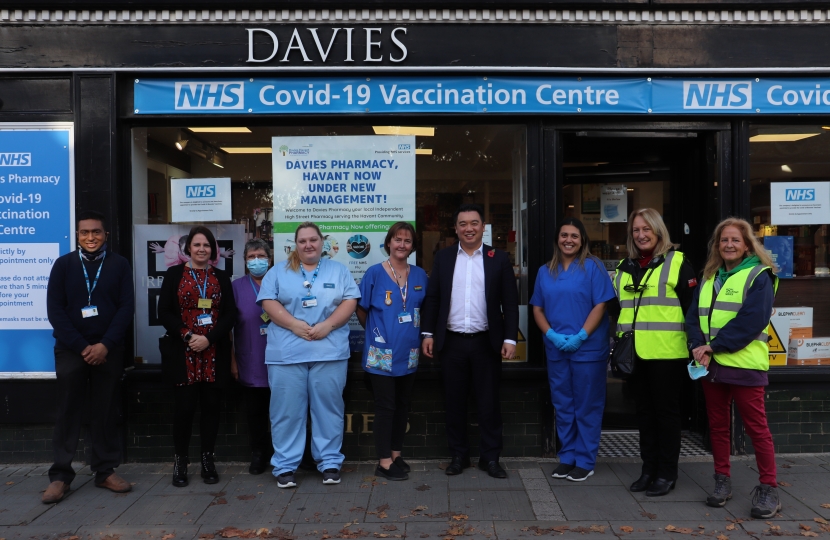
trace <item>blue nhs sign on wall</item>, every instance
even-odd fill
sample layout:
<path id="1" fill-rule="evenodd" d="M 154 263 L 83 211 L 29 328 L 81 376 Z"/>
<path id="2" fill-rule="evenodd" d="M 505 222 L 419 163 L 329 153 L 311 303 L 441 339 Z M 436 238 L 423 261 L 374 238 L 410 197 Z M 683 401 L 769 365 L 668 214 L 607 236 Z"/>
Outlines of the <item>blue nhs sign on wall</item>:
<path id="1" fill-rule="evenodd" d="M 239 110 L 244 109 L 244 81 L 194 81 L 190 82 L 175 82 L 175 110 L 187 111 L 194 110 L 218 111 L 223 110 Z"/>
<path id="2" fill-rule="evenodd" d="M 752 81 L 683 81 L 683 109 L 712 109 L 717 110 L 752 109 Z"/>
<path id="3" fill-rule="evenodd" d="M 785 189 L 785 201 L 816 201 L 816 196 L 815 189 Z"/>
<path id="4" fill-rule="evenodd" d="M 192 186 L 186 186 L 186 198 L 211 198 L 216 197 L 216 185 L 194 185 Z"/>

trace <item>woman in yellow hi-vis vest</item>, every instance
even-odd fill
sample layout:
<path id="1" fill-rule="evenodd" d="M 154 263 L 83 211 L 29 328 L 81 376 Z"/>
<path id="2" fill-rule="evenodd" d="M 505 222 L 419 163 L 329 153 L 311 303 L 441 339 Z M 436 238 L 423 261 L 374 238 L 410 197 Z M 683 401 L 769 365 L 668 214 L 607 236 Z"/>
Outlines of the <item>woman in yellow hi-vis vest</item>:
<path id="1" fill-rule="evenodd" d="M 730 473 L 730 411 L 733 400 L 754 446 L 761 484 L 753 491 L 751 516 L 764 519 L 773 517 L 781 508 L 777 487 L 773 443 L 766 419 L 764 399 L 768 367 L 768 328 L 779 278 L 774 275 L 771 257 L 755 237 L 751 225 L 743 219 L 728 218 L 717 226 L 710 242 L 710 250 L 702 282 L 687 314 L 687 330 L 696 363 L 709 371 L 702 378 L 715 467 L 715 488 L 706 502 L 711 507 L 722 507 L 732 495 Z M 690 375 L 696 368 L 690 367 Z"/>
<path id="2" fill-rule="evenodd" d="M 646 208 L 633 211 L 629 218 L 627 245 L 629 257 L 620 261 L 613 280 L 620 308 L 616 329 L 619 334 L 633 329 L 635 348 L 638 360 L 630 382 L 635 400 L 642 464 L 641 476 L 630 485 L 630 492 L 644 492 L 651 497 L 667 495 L 674 487 L 678 476 L 678 466 L 681 444 L 681 391 L 689 356 L 684 325 L 684 315 L 690 304 L 697 282 L 693 267 L 671 241 L 663 220 L 657 210 Z"/>

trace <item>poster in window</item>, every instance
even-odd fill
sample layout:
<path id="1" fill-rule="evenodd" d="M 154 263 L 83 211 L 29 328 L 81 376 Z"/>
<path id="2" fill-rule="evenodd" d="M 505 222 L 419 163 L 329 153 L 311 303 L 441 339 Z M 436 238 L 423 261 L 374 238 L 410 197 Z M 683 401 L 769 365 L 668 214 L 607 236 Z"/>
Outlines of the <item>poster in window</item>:
<path id="1" fill-rule="evenodd" d="M 771 224 L 776 225 L 818 225 L 830 223 L 830 182 L 770 182 Z"/>
<path id="2" fill-rule="evenodd" d="M 794 236 L 764 236 L 764 246 L 770 254 L 775 265 L 776 272 L 779 278 L 793 278 L 793 272 Z"/>
<path id="3" fill-rule="evenodd" d="M 622 184 L 605 184 L 601 186 L 600 203 L 601 210 L 600 219 L 601 223 L 622 222 L 627 222 L 627 186 Z"/>

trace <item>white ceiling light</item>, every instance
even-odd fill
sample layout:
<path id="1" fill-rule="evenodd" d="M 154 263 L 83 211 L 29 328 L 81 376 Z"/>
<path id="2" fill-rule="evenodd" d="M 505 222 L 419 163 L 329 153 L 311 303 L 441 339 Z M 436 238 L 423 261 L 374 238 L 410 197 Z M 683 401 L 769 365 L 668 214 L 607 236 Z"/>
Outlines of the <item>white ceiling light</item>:
<path id="1" fill-rule="evenodd" d="M 175 143 L 175 146 L 178 150 L 183 151 L 187 145 L 189 141 L 189 140 L 183 132 L 180 132 Z"/>
<path id="2" fill-rule="evenodd" d="M 784 172 L 788 173 L 792 173 L 792 170 L 788 165 L 784 164 L 785 165 L 781 165 L 781 170 Z"/>
<path id="3" fill-rule="evenodd" d="M 415 148 L 415 154 L 418 155 L 432 155 L 432 149 Z"/>
<path id="4" fill-rule="evenodd" d="M 404 135 L 427 136 L 434 136 L 435 127 L 418 127 L 396 126 L 372 126 L 376 135 Z"/>
<path id="5" fill-rule="evenodd" d="M 246 127 L 187 127 L 191 132 L 198 133 L 251 133 L 250 129 Z"/>
<path id="6" fill-rule="evenodd" d="M 749 138 L 750 142 L 793 142 L 820 135 L 820 133 L 780 133 L 778 134 L 758 134 Z"/>
<path id="7" fill-rule="evenodd" d="M 221 147 L 221 150 L 229 154 L 272 154 L 272 147 Z"/>

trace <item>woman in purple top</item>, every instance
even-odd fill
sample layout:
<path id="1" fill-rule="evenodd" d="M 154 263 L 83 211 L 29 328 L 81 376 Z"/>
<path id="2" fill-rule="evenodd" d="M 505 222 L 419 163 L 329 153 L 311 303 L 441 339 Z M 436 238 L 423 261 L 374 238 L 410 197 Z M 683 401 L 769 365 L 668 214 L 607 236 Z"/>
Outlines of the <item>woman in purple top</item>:
<path id="1" fill-rule="evenodd" d="M 243 397 L 246 406 L 249 436 L 252 455 L 249 470 L 250 474 L 261 474 L 265 469 L 273 452 L 271 440 L 269 413 L 270 391 L 265 363 L 265 351 L 267 339 L 268 316 L 256 302 L 262 279 L 270 267 L 272 260 L 271 249 L 264 240 L 258 238 L 247 241 L 244 250 L 244 256 L 246 263 L 246 275 L 232 282 L 233 291 L 238 303 L 238 317 L 234 330 L 234 344 L 231 368 L 231 373 L 243 387 Z"/>

